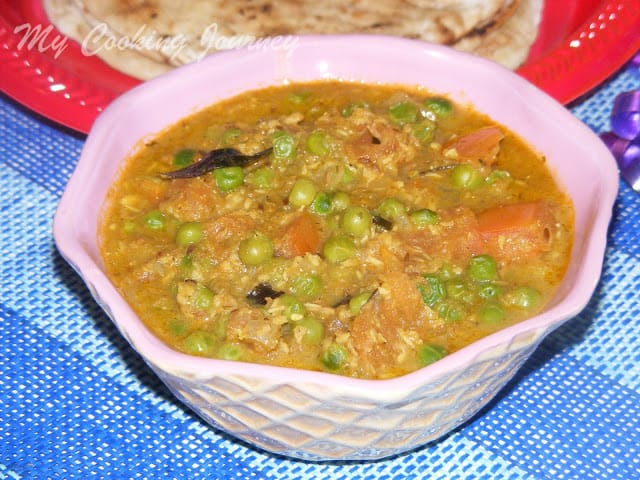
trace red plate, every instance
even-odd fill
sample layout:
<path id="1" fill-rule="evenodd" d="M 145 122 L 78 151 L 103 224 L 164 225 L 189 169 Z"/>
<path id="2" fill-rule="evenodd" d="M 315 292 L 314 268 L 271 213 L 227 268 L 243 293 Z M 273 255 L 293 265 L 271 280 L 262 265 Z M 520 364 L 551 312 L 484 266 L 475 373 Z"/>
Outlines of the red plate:
<path id="1" fill-rule="evenodd" d="M 62 35 L 49 24 L 40 0 L 0 0 L 0 62 L 2 69 L 0 76 L 0 90 L 34 111 L 56 122 L 87 134 L 96 116 L 117 96 L 140 82 L 113 69 L 94 56 L 84 56 L 77 42 L 67 41 L 65 50 L 60 53 L 54 48 L 56 39 L 63 39 Z M 540 32 L 527 61 L 517 72 L 561 102 L 565 104 L 588 92 L 617 70 L 640 49 L 640 11 L 638 0 L 615 1 L 589 0 L 547 0 L 544 7 Z M 30 40 L 21 44 L 28 26 L 40 26 L 43 40 L 30 45 Z"/>

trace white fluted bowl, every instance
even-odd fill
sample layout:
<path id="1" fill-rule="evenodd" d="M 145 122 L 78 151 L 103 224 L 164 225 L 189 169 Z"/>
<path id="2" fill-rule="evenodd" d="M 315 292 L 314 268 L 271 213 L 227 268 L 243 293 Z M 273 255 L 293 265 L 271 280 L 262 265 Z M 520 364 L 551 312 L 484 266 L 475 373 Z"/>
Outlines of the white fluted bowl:
<path id="1" fill-rule="evenodd" d="M 404 452 L 439 438 L 474 415 L 505 385 L 545 336 L 584 309 L 599 279 L 606 242 L 606 233 L 618 185 L 617 167 L 611 155 L 595 134 L 558 103 L 514 73 L 488 61 L 443 47 L 399 38 L 355 35 L 299 37 L 284 50 L 271 46 L 220 53 L 174 71 L 136 87 L 113 102 L 96 121 L 88 137 L 76 169 L 62 197 L 54 222 L 54 234 L 58 249 L 83 278 L 91 292 L 127 340 L 178 397 L 213 426 L 267 451 L 309 460 L 376 459 Z M 417 372 L 387 380 L 361 380 L 331 374 L 189 356 L 170 349 L 147 329 L 107 278 L 98 248 L 97 231 L 104 199 L 125 158 L 139 142 L 201 108 L 244 91 L 291 81 L 307 81 L 324 78 L 417 85 L 469 104 L 518 133 L 546 157 L 549 166 L 574 202 L 576 236 L 568 270 L 553 300 L 543 313 L 482 339 Z"/>

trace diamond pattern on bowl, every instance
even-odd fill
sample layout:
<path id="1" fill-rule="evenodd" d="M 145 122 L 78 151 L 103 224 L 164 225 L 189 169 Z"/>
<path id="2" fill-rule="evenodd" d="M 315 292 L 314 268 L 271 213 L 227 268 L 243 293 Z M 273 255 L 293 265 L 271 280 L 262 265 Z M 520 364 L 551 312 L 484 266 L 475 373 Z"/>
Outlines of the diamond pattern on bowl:
<path id="1" fill-rule="evenodd" d="M 407 391 L 398 400 L 397 393 L 368 396 L 356 390 L 333 392 L 318 384 L 291 384 L 271 382 L 263 379 L 235 376 L 190 379 L 156 368 L 160 376 L 178 396 L 192 406 L 200 416 L 212 425 L 266 450 L 308 460 L 379 458 L 403 452 L 434 440 L 469 419 L 495 395 L 529 356 L 546 333 L 541 330 L 518 335 L 510 343 L 491 348 L 464 367 L 452 372 L 444 373 L 432 383 Z"/>

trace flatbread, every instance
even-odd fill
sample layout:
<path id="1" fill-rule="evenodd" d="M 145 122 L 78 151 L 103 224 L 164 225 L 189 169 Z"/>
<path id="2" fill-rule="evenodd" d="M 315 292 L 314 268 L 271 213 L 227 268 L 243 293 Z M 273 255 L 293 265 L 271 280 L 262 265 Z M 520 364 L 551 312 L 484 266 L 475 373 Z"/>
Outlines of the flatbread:
<path id="1" fill-rule="evenodd" d="M 543 0 L 521 0 L 512 14 L 496 28 L 489 28 L 485 31 L 468 35 L 458 41 L 452 46 L 456 49 L 481 56 L 497 62 L 510 69 L 516 69 L 526 61 L 531 46 L 537 37 L 538 29 L 542 14 Z"/>
<path id="2" fill-rule="evenodd" d="M 59 31 L 69 38 L 80 42 L 84 55 L 97 55 L 104 61 L 115 69 L 133 77 L 145 80 L 155 77 L 174 68 L 164 58 L 157 56 L 155 58 L 142 54 L 135 50 L 127 48 L 107 48 L 106 44 L 98 44 L 88 41 L 95 26 L 85 21 L 72 1 L 66 0 L 45 0 L 44 5 L 49 18 Z"/>
<path id="3" fill-rule="evenodd" d="M 340 0 L 301 1 L 297 0 L 260 1 L 242 0 L 231 2 L 223 0 L 191 0 L 188 4 L 166 0 L 150 0 L 142 1 L 112 0 L 100 1 L 72 0 L 86 23 L 96 26 L 100 23 L 107 24 L 115 38 L 161 37 L 168 49 L 158 48 L 158 43 L 139 50 L 141 54 L 155 58 L 159 52 L 170 64 L 181 65 L 225 47 L 225 43 L 238 45 L 244 40 L 285 35 L 324 33 L 330 34 L 347 33 L 378 33 L 422 39 L 429 42 L 450 44 L 477 28 L 487 24 L 500 12 L 507 0 L 396 0 L 381 2 L 362 0 L 347 3 Z"/>
<path id="4" fill-rule="evenodd" d="M 239 0 L 232 2 L 221 0 L 192 0 L 186 3 L 166 0 L 44 0 L 44 6 L 52 22 L 66 35 L 80 42 L 87 54 L 97 54 L 111 66 L 135 77 L 147 80 L 176 66 L 189 63 L 221 49 L 237 48 L 269 37 L 318 33 L 364 33 L 393 35 L 450 45 L 468 51 L 481 51 L 485 34 L 496 32 L 508 21 L 516 5 L 522 2 L 542 0 L 393 0 L 382 2 L 359 0 L 348 2 L 333 0 L 306 1 L 302 0 Z"/>

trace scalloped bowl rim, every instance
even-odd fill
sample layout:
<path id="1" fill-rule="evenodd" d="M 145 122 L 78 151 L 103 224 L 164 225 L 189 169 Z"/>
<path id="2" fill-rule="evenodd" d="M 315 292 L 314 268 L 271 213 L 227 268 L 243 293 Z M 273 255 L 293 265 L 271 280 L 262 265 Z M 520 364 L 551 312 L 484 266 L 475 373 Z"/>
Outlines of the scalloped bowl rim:
<path id="1" fill-rule="evenodd" d="M 162 369 L 195 379 L 229 375 L 268 379 L 274 383 L 300 383 L 326 385 L 339 390 L 366 392 L 387 398 L 395 398 L 473 363 L 482 353 L 496 346 L 510 343 L 520 335 L 538 331 L 538 341 L 552 330 L 581 311 L 590 299 L 600 277 L 606 242 L 606 233 L 618 187 L 618 171 L 613 157 L 595 134 L 560 104 L 518 75 L 492 62 L 441 46 L 414 40 L 372 35 L 315 35 L 298 37 L 293 50 L 245 49 L 223 52 L 170 72 L 136 87 L 115 100 L 97 119 L 88 136 L 76 168 L 64 192 L 54 219 L 54 238 L 60 252 L 87 283 L 95 299 L 105 308 L 120 331 L 147 362 Z M 105 275 L 96 248 L 97 229 L 101 207 L 87 207 L 86 203 L 105 197 L 88 191 L 87 185 L 110 184 L 94 166 L 94 158 L 100 158 L 102 150 L 132 130 L 145 132 L 136 139 L 146 138 L 190 113 L 215 101 L 248 90 L 291 82 L 330 78 L 368 83 L 403 83 L 391 80 L 406 71 L 410 58 L 419 71 L 438 65 L 437 72 L 406 85 L 425 84 L 428 89 L 447 94 L 484 112 L 498 99 L 526 103 L 533 119 L 543 116 L 573 138 L 573 147 L 584 150 L 587 145 L 597 160 L 587 168 L 599 174 L 600 181 L 591 187 L 587 198 L 592 199 L 583 238 L 575 238 L 581 254 L 577 259 L 575 245 L 570 267 L 573 282 L 565 287 L 564 298 L 543 313 L 483 338 L 431 365 L 403 376 L 380 380 L 357 379 L 328 373 L 273 366 L 195 357 L 172 350 L 151 333 L 120 295 Z M 245 75 L 238 80 L 213 84 L 211 98 L 194 99 L 202 89 L 203 74 L 214 77 Z M 148 106 L 182 90 L 178 103 L 162 101 L 145 119 L 147 126 L 131 125 L 140 115 L 138 105 Z M 530 133 L 524 120 L 518 125 L 505 123 L 506 127 L 529 139 Z M 173 110 L 174 121 L 167 122 L 161 118 L 167 109 Z M 495 92 L 477 85 L 491 80 Z M 131 152 L 135 144 L 127 143 L 122 151 L 125 155 Z M 95 212 L 97 218 L 86 219 L 87 208 Z M 452 81 L 452 74 L 467 74 Z M 489 113 L 491 117 L 503 123 L 495 114 Z M 565 177 L 560 183 L 573 180 Z"/>

